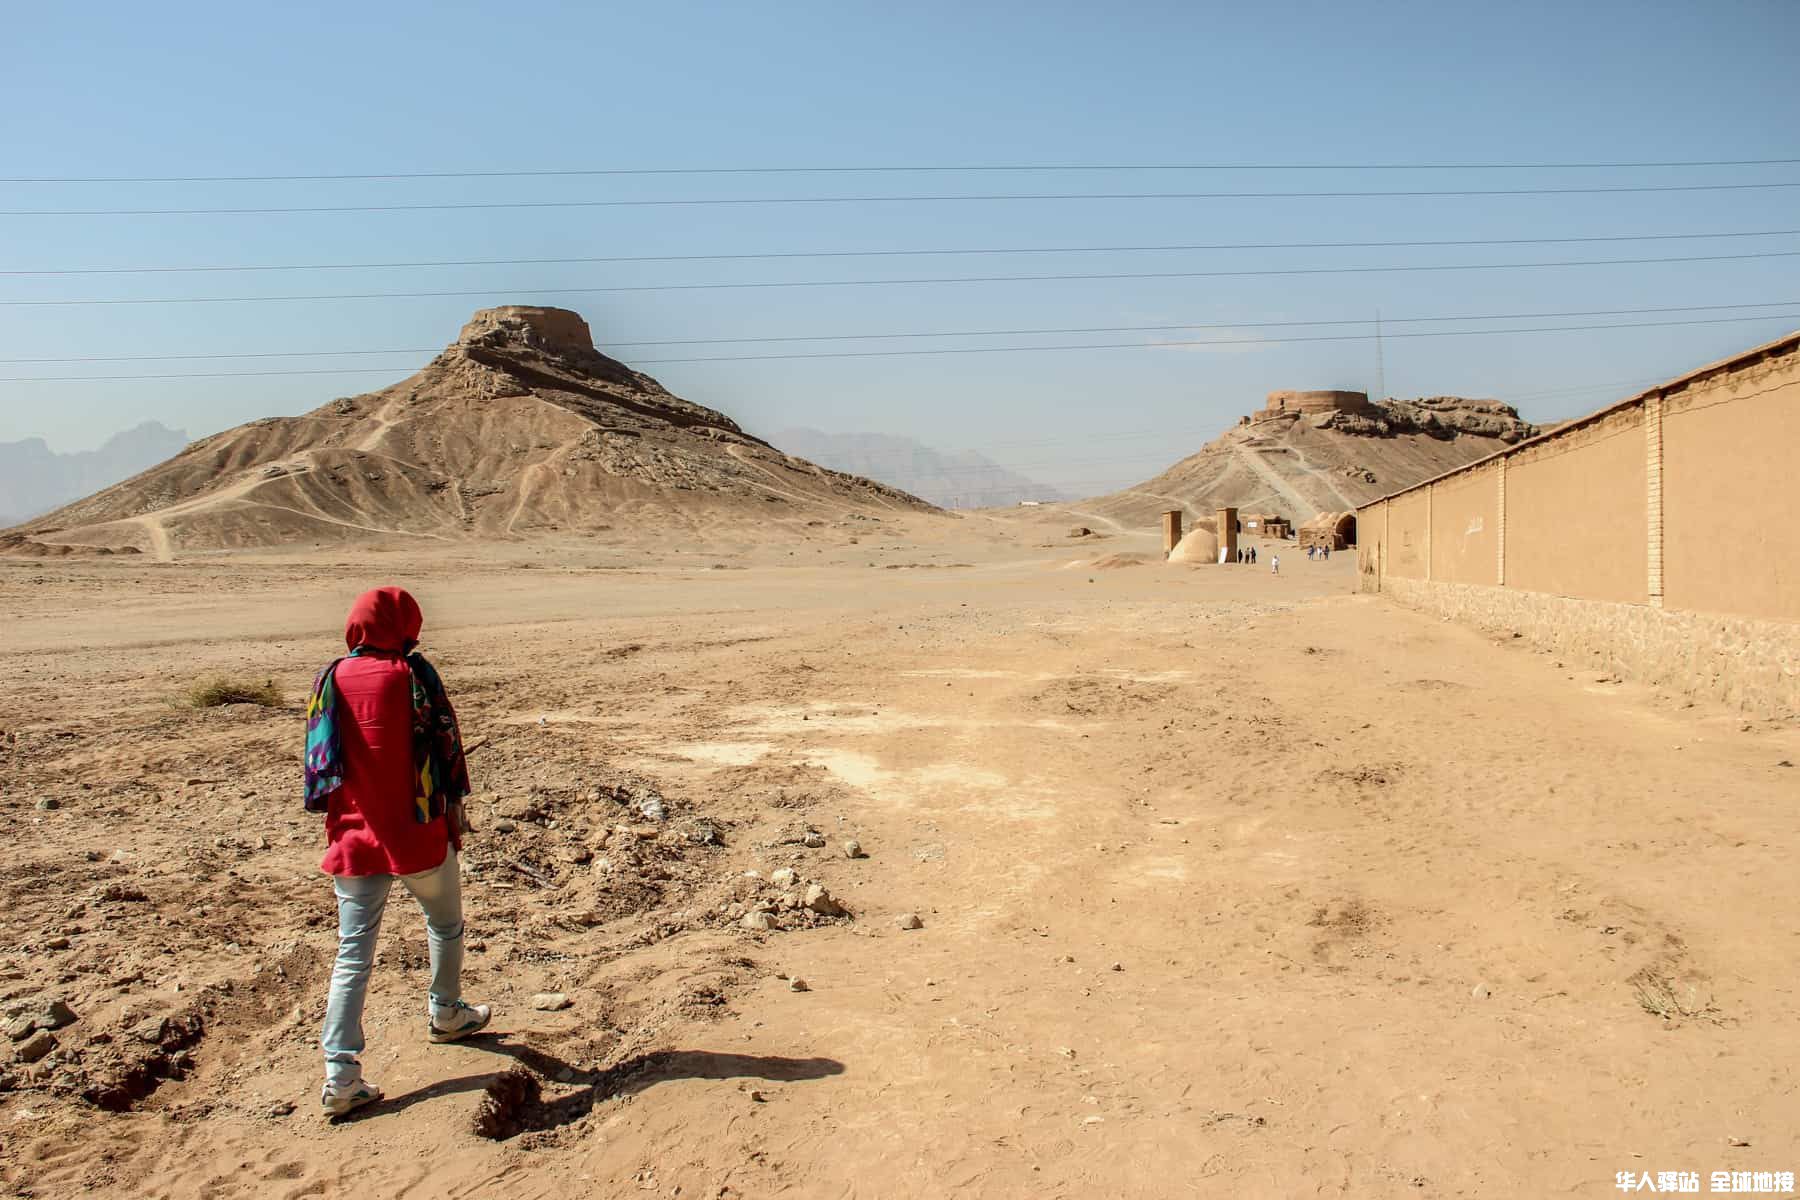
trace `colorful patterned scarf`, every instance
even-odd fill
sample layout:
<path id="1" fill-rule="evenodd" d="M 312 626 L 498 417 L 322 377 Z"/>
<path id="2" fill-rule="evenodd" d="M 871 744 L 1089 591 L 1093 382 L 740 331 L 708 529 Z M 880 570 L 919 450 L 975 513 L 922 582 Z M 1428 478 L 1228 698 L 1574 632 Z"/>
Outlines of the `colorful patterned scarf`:
<path id="1" fill-rule="evenodd" d="M 413 765 L 415 769 L 414 816 L 420 824 L 444 816 L 447 806 L 472 792 L 455 714 L 438 673 L 423 656 L 415 652 L 405 656 L 411 675 Z M 343 786 L 343 759 L 335 718 L 336 706 L 335 670 L 344 659 L 336 659 L 317 674 L 306 710 L 307 723 L 304 802 L 307 812 L 324 812 L 328 807 L 328 796 Z M 358 646 L 348 657 L 360 657 L 367 648 Z"/>

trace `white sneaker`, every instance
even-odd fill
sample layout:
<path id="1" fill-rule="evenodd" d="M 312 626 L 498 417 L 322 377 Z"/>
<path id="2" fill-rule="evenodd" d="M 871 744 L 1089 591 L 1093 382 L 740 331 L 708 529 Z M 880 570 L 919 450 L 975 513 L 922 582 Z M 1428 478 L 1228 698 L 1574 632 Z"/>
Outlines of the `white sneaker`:
<path id="1" fill-rule="evenodd" d="M 434 1043 L 444 1043 L 456 1041 L 478 1032 L 486 1027 L 492 1017 L 489 1005 L 471 1005 L 460 1000 L 448 1008 L 435 1010 L 429 1023 L 429 1040 Z"/>
<path id="2" fill-rule="evenodd" d="M 357 1109 L 381 1100 L 384 1096 L 380 1089 L 364 1080 L 358 1079 L 348 1083 L 337 1085 L 327 1082 L 321 1091 L 321 1107 L 324 1115 L 329 1119 L 343 1116 Z"/>

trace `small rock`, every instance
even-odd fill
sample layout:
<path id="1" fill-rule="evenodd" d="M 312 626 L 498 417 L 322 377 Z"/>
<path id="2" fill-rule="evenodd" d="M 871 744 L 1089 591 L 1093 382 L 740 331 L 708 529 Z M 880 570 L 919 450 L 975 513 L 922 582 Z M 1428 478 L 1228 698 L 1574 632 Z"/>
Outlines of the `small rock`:
<path id="1" fill-rule="evenodd" d="M 866 857 L 859 841 L 853 839 L 846 841 L 843 845 L 843 851 L 846 857 L 852 859 L 858 859 Z"/>
<path id="2" fill-rule="evenodd" d="M 761 1103 L 765 1102 L 767 1098 L 765 1093 L 759 1089 L 750 1089 L 747 1094 L 749 1100 L 756 1103 Z"/>
<path id="3" fill-rule="evenodd" d="M 803 843 L 807 848 L 823 848 L 826 844 L 825 836 L 821 832 L 814 830 L 808 830 L 804 836 Z"/>
<path id="4" fill-rule="evenodd" d="M 1489 998 L 1491 994 L 1491 989 L 1484 983 L 1479 983 L 1471 989 L 1471 997 L 1476 1000 L 1484 1000 Z"/>
<path id="5" fill-rule="evenodd" d="M 57 1047 L 59 1041 L 48 1031 L 39 1031 L 15 1049 L 16 1061 L 27 1064 L 35 1063 L 46 1056 Z"/>
<path id="6" fill-rule="evenodd" d="M 255 847 L 259 850 L 270 850 L 271 844 L 266 836 L 258 836 Z"/>
<path id="7" fill-rule="evenodd" d="M 516 823 L 509 819 L 501 819 L 494 824 L 493 828 L 497 833 L 508 834 L 514 832 L 517 828 Z"/>
<path id="8" fill-rule="evenodd" d="M 767 931 L 774 927 L 774 922 L 769 913 L 759 910 L 754 910 L 745 914 L 739 923 L 741 928 L 752 931 Z"/>
<path id="9" fill-rule="evenodd" d="M 1076 1052 L 1073 1048 L 1065 1047 L 1060 1047 L 1057 1052 L 1060 1056 L 1071 1059 L 1076 1058 Z"/>
<path id="10" fill-rule="evenodd" d="M 8 1022 L 4 1027 L 4 1032 L 11 1041 L 21 1041 L 30 1036 L 37 1029 L 37 1017 L 32 1015 L 21 1015 Z"/>
<path id="11" fill-rule="evenodd" d="M 480 939 L 476 939 L 466 942 L 466 949 L 472 952 L 485 952 L 487 948 L 485 941 Z"/>
<path id="12" fill-rule="evenodd" d="M 159 1044 L 164 1038 L 168 1023 L 166 1019 L 161 1017 L 149 1017 L 135 1025 L 129 1032 L 135 1039 L 152 1044 Z"/>
<path id="13" fill-rule="evenodd" d="M 1114 962 L 1110 969 L 1115 972 L 1122 972 L 1124 969 L 1122 962 Z"/>
<path id="14" fill-rule="evenodd" d="M 589 863 L 593 857 L 591 850 L 586 847 L 579 846 L 571 849 L 568 853 L 568 860 L 572 863 L 579 865 Z"/>
<path id="15" fill-rule="evenodd" d="M 1725 1138 L 1725 1144 L 1731 1147 L 1738 1148 L 1747 1148 L 1751 1145 L 1747 1140 L 1733 1136 L 1729 1136 Z"/>
<path id="16" fill-rule="evenodd" d="M 291 1115 L 296 1109 L 295 1103 L 290 1100 L 282 1100 L 271 1105 L 267 1112 L 268 1118 L 275 1119 Z"/>
<path id="17" fill-rule="evenodd" d="M 48 939 L 43 943 L 44 947 L 49 950 L 65 950 L 70 947 L 71 941 L 69 937 L 59 935 Z"/>
<path id="18" fill-rule="evenodd" d="M 53 1030 L 62 1028 L 75 1022 L 78 1018 L 76 1013 L 61 999 L 50 1001 L 36 1021 L 40 1028 Z"/>
<path id="19" fill-rule="evenodd" d="M 61 808 L 60 801 L 53 797 L 40 798 L 36 803 L 36 808 L 40 811 L 51 811 Z"/>
<path id="20" fill-rule="evenodd" d="M 791 992 L 808 992 L 810 988 L 806 980 L 800 977 L 794 977 L 789 982 L 788 987 Z"/>
<path id="21" fill-rule="evenodd" d="M 786 889 L 796 886 L 799 878 L 795 869 L 783 867 L 771 872 L 770 883 L 777 888 Z"/>
<path id="22" fill-rule="evenodd" d="M 846 910 L 821 884 L 813 883 L 807 887 L 803 901 L 806 908 L 821 916 L 834 917 L 846 915 Z"/>
<path id="23" fill-rule="evenodd" d="M 923 927 L 923 922 L 920 916 L 916 913 L 909 912 L 901 915 L 896 920 L 897 926 L 903 930 L 916 930 Z"/>
<path id="24" fill-rule="evenodd" d="M 538 1011 L 560 1011 L 572 1007 L 572 999 L 564 993 L 556 992 L 535 994 L 532 999 L 532 1007 Z"/>

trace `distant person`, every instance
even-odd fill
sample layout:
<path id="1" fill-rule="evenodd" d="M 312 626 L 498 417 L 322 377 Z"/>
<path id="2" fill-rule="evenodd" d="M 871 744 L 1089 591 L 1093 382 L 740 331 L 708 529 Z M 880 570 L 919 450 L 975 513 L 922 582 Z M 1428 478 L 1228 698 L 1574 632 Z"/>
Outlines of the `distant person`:
<path id="1" fill-rule="evenodd" d="M 1252 546 L 1249 551 L 1250 556 L 1249 561 L 1253 565 L 1257 562 L 1257 551 L 1256 547 Z"/>
<path id="2" fill-rule="evenodd" d="M 1272 569 L 1272 574 L 1279 574 L 1280 560 L 1278 554 L 1273 556 L 1271 561 Z"/>
<path id="3" fill-rule="evenodd" d="M 457 851 L 469 826 L 462 802 L 471 790 L 456 717 L 438 674 L 415 649 L 422 626 L 421 608 L 405 589 L 383 586 L 355 599 L 345 622 L 347 654 L 319 672 L 307 707 L 305 807 L 324 814 L 329 845 L 320 868 L 333 877 L 338 906 L 340 939 L 321 1038 L 326 1076 L 320 1102 L 327 1117 L 340 1116 L 381 1099 L 382 1091 L 362 1077 L 363 1009 L 380 926 L 393 882 L 397 877 L 425 912 L 431 973 L 426 1034 L 431 1042 L 455 1042 L 487 1026 L 491 1008 L 465 1003 L 460 989 L 464 930 Z"/>

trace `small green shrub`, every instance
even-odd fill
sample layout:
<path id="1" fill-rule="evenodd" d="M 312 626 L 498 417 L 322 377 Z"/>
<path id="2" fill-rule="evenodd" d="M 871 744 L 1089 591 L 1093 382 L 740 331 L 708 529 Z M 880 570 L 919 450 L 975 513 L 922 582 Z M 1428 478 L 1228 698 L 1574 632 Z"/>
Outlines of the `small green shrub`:
<path id="1" fill-rule="evenodd" d="M 238 677 L 220 675 L 199 679 L 189 687 L 187 694 L 188 703 L 195 708 L 207 708 L 231 704 L 246 703 L 269 707 L 280 707 L 285 701 L 278 685 L 271 679 L 258 682 Z"/>

